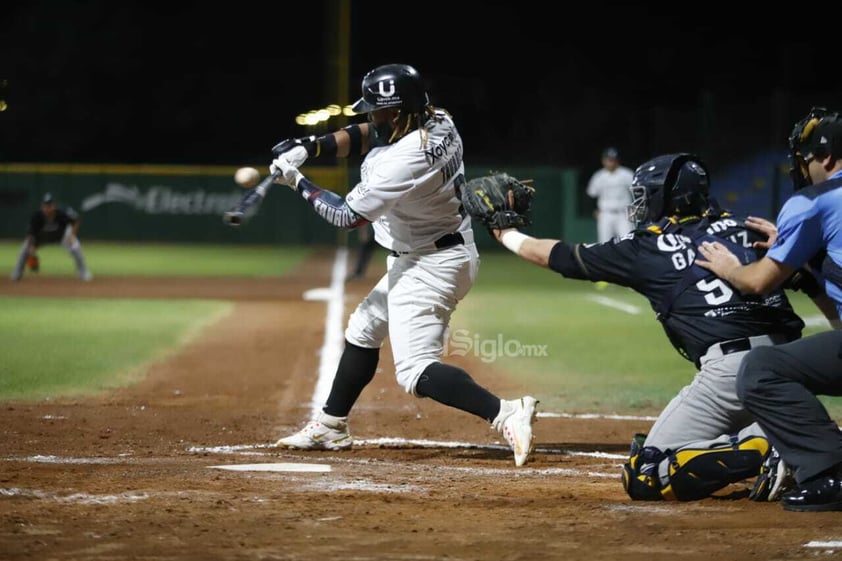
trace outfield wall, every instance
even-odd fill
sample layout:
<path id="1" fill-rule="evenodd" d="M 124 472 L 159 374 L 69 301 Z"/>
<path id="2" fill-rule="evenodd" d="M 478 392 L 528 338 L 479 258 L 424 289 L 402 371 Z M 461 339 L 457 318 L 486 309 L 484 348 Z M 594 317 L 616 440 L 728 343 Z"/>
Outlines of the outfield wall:
<path id="1" fill-rule="evenodd" d="M 259 212 L 245 225 L 235 229 L 222 223 L 222 214 L 236 204 L 245 192 L 233 183 L 234 166 L 101 165 L 80 164 L 0 164 L 0 238 L 23 238 L 30 214 L 36 209 L 43 194 L 50 191 L 61 205 L 73 207 L 83 217 L 80 235 L 83 239 L 117 241 L 227 243 L 270 243 L 293 244 L 333 243 L 342 238 L 340 233 L 317 216 L 307 204 L 287 188 L 276 185 L 267 197 Z M 595 241 L 595 227 L 588 202 L 581 199 L 584 191 L 576 171 L 553 168 L 512 168 L 505 171 L 522 178 L 532 178 L 537 191 L 532 215 L 533 224 L 528 231 L 534 236 L 566 239 L 572 241 Z M 341 193 L 358 181 L 358 168 L 305 166 L 304 171 L 317 184 Z M 482 228 L 476 228 L 479 246 L 497 246 Z M 489 173 L 487 169 L 467 168 L 467 178 Z"/>

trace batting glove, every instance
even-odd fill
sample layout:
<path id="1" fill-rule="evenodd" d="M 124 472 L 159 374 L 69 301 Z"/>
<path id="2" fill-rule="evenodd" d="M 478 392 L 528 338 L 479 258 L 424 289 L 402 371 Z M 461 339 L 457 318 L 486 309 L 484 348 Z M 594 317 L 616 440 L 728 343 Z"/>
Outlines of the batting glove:
<path id="1" fill-rule="evenodd" d="M 288 150 L 276 155 L 285 157 L 291 165 L 297 168 L 302 166 L 305 163 L 309 156 L 308 152 L 305 146 L 298 145 Z"/>
<path id="2" fill-rule="evenodd" d="M 273 182 L 280 184 L 285 185 L 295 190 L 299 182 L 304 176 L 292 162 L 288 159 L 286 153 L 275 159 L 270 166 L 270 171 L 273 175 L 280 170 L 280 174 Z"/>

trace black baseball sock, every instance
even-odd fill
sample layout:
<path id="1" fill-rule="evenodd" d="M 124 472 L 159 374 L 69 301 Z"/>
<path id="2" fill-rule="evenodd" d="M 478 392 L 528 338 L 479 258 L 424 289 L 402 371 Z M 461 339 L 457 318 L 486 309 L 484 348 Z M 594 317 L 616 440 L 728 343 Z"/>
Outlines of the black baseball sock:
<path id="1" fill-rule="evenodd" d="M 422 373 L 416 386 L 416 391 L 419 395 L 428 397 L 438 402 L 473 414 L 492 422 L 500 410 L 500 399 L 474 381 L 468 373 L 462 369 L 455 366 L 439 363 L 432 363 Z"/>
<path id="2" fill-rule="evenodd" d="M 357 346 L 346 341 L 344 350 L 340 360 L 332 387 L 323 410 L 327 414 L 339 417 L 346 417 L 366 385 L 373 379 L 379 359 L 379 349 L 370 349 Z"/>

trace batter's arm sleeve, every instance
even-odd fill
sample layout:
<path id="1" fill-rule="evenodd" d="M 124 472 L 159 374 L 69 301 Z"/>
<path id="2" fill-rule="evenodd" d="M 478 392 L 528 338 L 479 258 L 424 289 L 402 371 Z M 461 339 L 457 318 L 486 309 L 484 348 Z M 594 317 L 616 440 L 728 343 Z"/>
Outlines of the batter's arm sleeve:
<path id="1" fill-rule="evenodd" d="M 337 156 L 343 158 L 359 155 L 365 155 L 369 149 L 369 133 L 370 127 L 368 123 L 351 124 L 335 132 L 334 134 L 337 146 Z"/>
<path id="2" fill-rule="evenodd" d="M 302 197 L 311 204 L 317 214 L 329 223 L 340 228 L 350 229 L 357 228 L 369 221 L 355 212 L 347 203 L 343 197 L 326 189 L 321 188 L 305 177 L 302 177 L 297 186 L 297 190 Z"/>

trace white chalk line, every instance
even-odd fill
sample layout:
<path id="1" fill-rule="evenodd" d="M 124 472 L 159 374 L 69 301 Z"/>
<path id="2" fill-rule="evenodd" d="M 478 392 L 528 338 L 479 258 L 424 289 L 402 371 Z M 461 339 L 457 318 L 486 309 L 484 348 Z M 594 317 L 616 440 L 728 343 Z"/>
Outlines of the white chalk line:
<path id="1" fill-rule="evenodd" d="M 620 420 L 629 420 L 652 421 L 657 420 L 657 417 L 651 416 L 638 416 L 628 415 L 587 413 L 581 414 L 558 413 L 548 412 L 541 412 L 537 412 L 537 417 L 542 418 L 561 418 L 584 419 L 597 419 Z"/>
<path id="2" fill-rule="evenodd" d="M 816 540 L 808 542 L 803 546 L 809 548 L 830 549 L 842 549 L 842 541 L 837 540 L 835 541 L 814 541 Z"/>
<path id="3" fill-rule="evenodd" d="M 371 439 L 354 439 L 354 448 L 393 449 L 461 449 L 489 450 L 510 451 L 510 446 L 502 444 L 481 444 L 469 442 L 451 441 L 438 441 L 422 439 L 408 439 L 388 437 L 382 437 Z M 272 443 L 262 443 L 264 444 L 211 446 L 193 446 L 187 449 L 188 452 L 202 454 L 237 454 L 244 451 L 260 449 L 276 449 Z M 627 455 L 542 446 L 538 445 L 535 449 L 536 453 L 612 459 L 627 459 Z"/>
<path id="4" fill-rule="evenodd" d="M 332 269 L 330 290 L 325 296 L 328 302 L 325 320 L 325 329 L 324 340 L 320 353 L 319 373 L 311 403 L 311 417 L 325 404 L 344 346 L 344 286 L 346 274 L 348 249 L 344 246 L 337 249 Z"/>
<path id="5" fill-rule="evenodd" d="M 271 472 L 281 472 L 288 473 L 292 472 L 315 473 L 325 473 L 331 471 L 331 466 L 326 464 L 300 463 L 259 463 L 255 464 L 241 464 L 225 465 L 207 466 L 212 469 L 220 469 L 230 471 L 248 471 Z"/>
<path id="6" fill-rule="evenodd" d="M 609 297 L 597 295 L 588 295 L 586 298 L 601 305 L 622 311 L 632 315 L 638 315 L 642 312 L 641 308 Z"/>
<path id="7" fill-rule="evenodd" d="M 7 497 L 19 497 L 51 501 L 65 503 L 88 504 L 97 504 L 101 505 L 132 502 L 136 502 L 149 499 L 151 495 L 144 493 L 129 492 L 117 494 L 99 495 L 95 495 L 84 493 L 74 493 L 66 495 L 60 495 L 37 490 L 17 488 L 0 488 L 0 496 Z"/>

